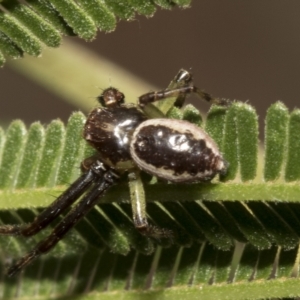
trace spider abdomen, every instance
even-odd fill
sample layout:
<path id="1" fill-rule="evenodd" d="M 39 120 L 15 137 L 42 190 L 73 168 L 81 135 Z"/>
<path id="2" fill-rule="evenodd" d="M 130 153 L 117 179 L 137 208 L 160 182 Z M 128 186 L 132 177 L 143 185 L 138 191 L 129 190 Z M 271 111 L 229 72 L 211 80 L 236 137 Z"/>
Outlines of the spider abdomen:
<path id="1" fill-rule="evenodd" d="M 211 180 L 216 174 L 226 172 L 227 164 L 224 160 L 216 144 L 205 131 L 193 124 L 186 121 L 170 119 L 149 119 L 138 126 L 134 132 L 131 143 L 130 148 L 132 158 L 139 167 L 148 173 L 173 182 L 191 182 Z"/>

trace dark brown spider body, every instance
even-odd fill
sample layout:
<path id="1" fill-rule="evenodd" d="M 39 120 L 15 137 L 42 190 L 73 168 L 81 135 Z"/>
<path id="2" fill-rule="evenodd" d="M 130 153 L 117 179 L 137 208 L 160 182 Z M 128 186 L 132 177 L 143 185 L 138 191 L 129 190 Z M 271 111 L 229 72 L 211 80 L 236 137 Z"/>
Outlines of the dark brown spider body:
<path id="1" fill-rule="evenodd" d="M 139 110 L 136 107 L 123 105 L 118 107 L 111 107 L 97 108 L 91 111 L 84 126 L 83 137 L 98 151 L 99 155 L 103 162 L 121 172 L 126 170 L 127 171 L 135 167 L 135 165 L 132 160 L 129 148 L 132 134 L 137 126 L 146 120 L 146 116 Z"/>
<path id="2" fill-rule="evenodd" d="M 148 119 L 138 108 L 122 104 L 121 106 L 98 108 L 94 109 L 88 116 L 84 129 L 83 136 L 97 151 L 96 159 L 100 160 L 120 173 L 128 172 L 134 169 L 141 169 L 152 175 L 174 182 L 194 182 L 211 180 L 217 173 L 221 173 L 226 169 L 226 165 L 215 143 L 201 128 L 186 121 L 167 119 Z"/>
<path id="3" fill-rule="evenodd" d="M 175 105 L 181 106 L 189 93 L 195 93 L 205 100 L 223 105 L 228 105 L 228 101 L 214 98 L 195 87 L 192 82 L 192 75 L 187 71 L 181 69 L 172 82 L 169 89 L 145 94 L 139 97 L 137 105 L 124 104 L 124 95 L 116 89 L 111 87 L 105 90 L 98 98 L 102 107 L 96 108 L 89 114 L 83 130 L 83 136 L 98 152 L 93 156 L 85 159 L 82 163 L 83 174 L 74 182 L 50 205 L 46 208 L 30 224 L 0 226 L 0 235 L 12 235 L 31 236 L 42 230 L 74 204 L 72 208 L 54 228 L 50 234 L 8 269 L 8 275 L 13 276 L 29 264 L 32 260 L 49 251 L 99 202 L 105 193 L 112 185 L 116 184 L 121 174 L 128 172 L 134 227 L 142 234 L 155 239 L 168 238 L 173 238 L 173 233 L 169 230 L 149 224 L 147 220 L 145 196 L 142 182 L 139 173 L 140 169 L 150 174 L 172 182 L 190 182 L 211 180 L 216 174 L 226 172 L 227 164 L 213 140 L 200 128 L 186 121 L 174 120 L 165 118 L 161 111 L 157 117 L 157 109 L 151 109 L 151 103 L 169 97 L 176 97 Z"/>

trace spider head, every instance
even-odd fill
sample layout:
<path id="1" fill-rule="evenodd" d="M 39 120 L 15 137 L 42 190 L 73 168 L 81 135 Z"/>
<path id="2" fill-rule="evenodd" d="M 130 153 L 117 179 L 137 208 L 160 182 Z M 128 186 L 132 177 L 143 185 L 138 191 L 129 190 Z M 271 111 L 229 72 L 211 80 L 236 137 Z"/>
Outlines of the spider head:
<path id="1" fill-rule="evenodd" d="M 100 104 L 104 107 L 113 107 L 118 106 L 124 103 L 124 98 L 125 100 L 124 94 L 115 88 L 111 87 L 110 87 L 106 89 L 105 89 L 101 95 L 97 97 L 98 100 Z"/>

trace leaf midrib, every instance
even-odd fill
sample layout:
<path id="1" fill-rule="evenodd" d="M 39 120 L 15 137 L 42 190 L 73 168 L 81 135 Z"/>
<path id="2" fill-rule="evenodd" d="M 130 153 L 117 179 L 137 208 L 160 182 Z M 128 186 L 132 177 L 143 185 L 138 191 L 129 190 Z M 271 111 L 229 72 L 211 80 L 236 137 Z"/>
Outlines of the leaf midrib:
<path id="1" fill-rule="evenodd" d="M 166 201 L 170 202 L 203 200 L 226 201 L 256 201 L 287 202 L 300 202 L 299 193 L 300 195 L 300 186 L 297 182 L 291 183 L 275 182 L 267 183 L 258 183 L 250 182 L 248 183 L 218 183 L 183 185 L 177 184 L 178 185 L 160 183 L 152 185 L 146 184 L 145 187 L 148 202 L 158 201 L 162 202 Z M 68 186 L 57 186 L 52 188 L 35 188 L 8 190 L 4 190 L 0 191 L 0 209 L 7 209 L 32 208 L 45 207 L 52 203 L 58 195 L 62 193 Z M 101 199 L 101 203 L 108 203 L 129 201 L 129 194 L 127 184 L 122 183 L 108 191 L 106 195 Z"/>

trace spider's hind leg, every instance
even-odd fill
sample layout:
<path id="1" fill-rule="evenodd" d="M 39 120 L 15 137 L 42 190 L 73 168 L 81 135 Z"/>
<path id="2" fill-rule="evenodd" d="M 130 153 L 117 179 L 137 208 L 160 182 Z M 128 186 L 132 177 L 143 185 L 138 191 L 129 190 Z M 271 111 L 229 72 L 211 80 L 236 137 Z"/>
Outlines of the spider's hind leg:
<path id="1" fill-rule="evenodd" d="M 145 195 L 142 181 L 139 174 L 139 170 L 134 172 L 131 172 L 128 176 L 132 210 L 134 226 L 142 235 L 153 238 L 159 240 L 162 238 L 166 238 L 173 239 L 173 232 L 168 229 L 155 226 L 148 223 L 146 213 L 146 206 Z"/>

